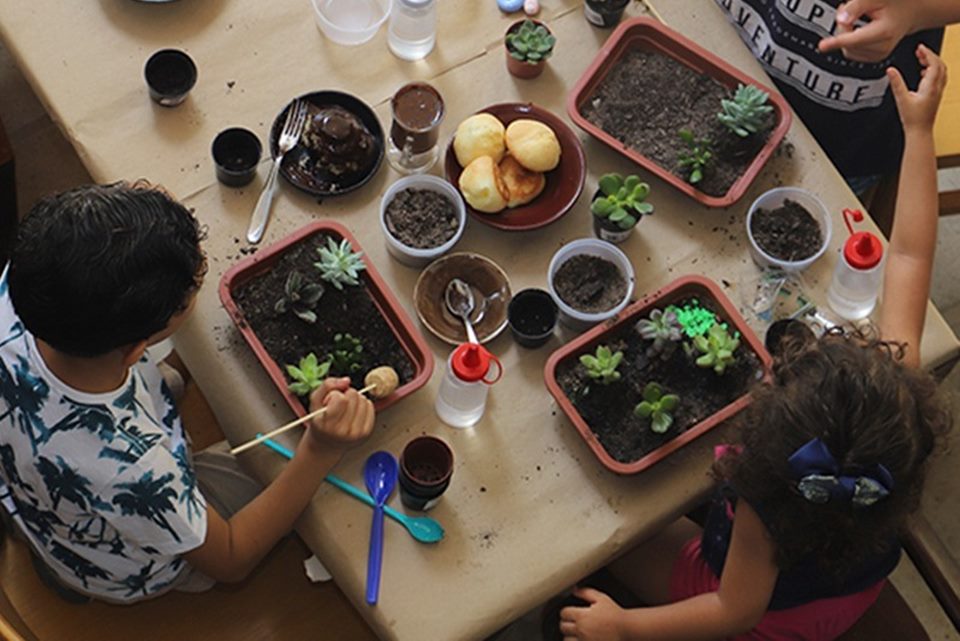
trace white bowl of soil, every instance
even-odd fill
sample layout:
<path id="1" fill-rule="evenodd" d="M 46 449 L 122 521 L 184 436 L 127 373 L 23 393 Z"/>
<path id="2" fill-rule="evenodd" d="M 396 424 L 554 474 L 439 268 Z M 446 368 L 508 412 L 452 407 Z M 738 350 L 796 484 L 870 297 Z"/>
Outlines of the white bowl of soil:
<path id="1" fill-rule="evenodd" d="M 781 187 L 767 191 L 755 200 L 749 210 L 746 221 L 747 232 L 754 261 L 761 267 L 774 267 L 789 272 L 802 272 L 824 254 L 831 241 L 831 217 L 823 202 L 813 194 L 803 189 L 792 187 Z"/>
<path id="2" fill-rule="evenodd" d="M 413 267 L 422 267 L 449 251 L 461 238 L 466 222 L 466 213 L 464 203 L 458 190 L 447 181 L 431 175 L 412 175 L 400 179 L 389 187 L 381 200 L 380 211 L 380 223 L 389 253 L 400 262 Z"/>
<path id="3" fill-rule="evenodd" d="M 625 254 L 613 244 L 597 239 L 588 238 L 573 241 L 565 245 L 554 254 L 548 269 L 548 279 L 549 291 L 559 309 L 559 318 L 562 323 L 575 330 L 582 331 L 615 315 L 625 308 L 632 294 L 635 280 L 633 267 Z"/>

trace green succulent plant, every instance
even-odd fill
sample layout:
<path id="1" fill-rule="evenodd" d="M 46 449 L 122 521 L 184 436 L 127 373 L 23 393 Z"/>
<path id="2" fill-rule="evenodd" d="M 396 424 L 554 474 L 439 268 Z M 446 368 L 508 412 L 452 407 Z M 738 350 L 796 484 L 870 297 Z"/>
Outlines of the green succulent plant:
<path id="1" fill-rule="evenodd" d="M 588 377 L 606 385 L 619 380 L 621 376 L 617 370 L 623 358 L 623 351 L 612 352 L 608 346 L 598 346 L 594 355 L 586 354 L 580 356 L 580 362 L 585 368 Z"/>
<path id="2" fill-rule="evenodd" d="M 607 220 L 624 230 L 630 229 L 638 223 L 642 215 L 652 214 L 654 209 L 653 205 L 644 201 L 651 191 L 648 184 L 640 181 L 639 177 L 635 175 L 624 177 L 617 173 L 609 173 L 602 176 L 599 181 L 599 188 L 603 195 L 596 198 L 591 205 L 591 212 L 599 218 Z"/>
<path id="3" fill-rule="evenodd" d="M 535 24 L 532 20 L 526 19 L 517 30 L 507 34 L 505 40 L 510 56 L 518 60 L 534 64 L 547 59 L 552 53 L 556 39 L 544 26 Z"/>
<path id="4" fill-rule="evenodd" d="M 328 237 L 326 246 L 317 247 L 317 251 L 320 256 L 320 262 L 313 263 L 315 267 L 320 270 L 322 279 L 328 282 L 340 291 L 345 285 L 359 285 L 359 273 L 365 269 L 365 265 L 362 259 L 362 252 L 353 252 L 349 240 L 343 239 L 339 244 L 332 238 Z"/>
<path id="5" fill-rule="evenodd" d="M 335 374 L 346 375 L 355 373 L 361 370 L 363 366 L 363 346 L 361 341 L 348 333 L 339 333 L 334 336 L 334 345 L 332 353 L 329 357 L 332 362 L 331 369 Z"/>
<path id="6" fill-rule="evenodd" d="M 670 306 L 662 310 L 658 309 L 652 310 L 648 318 L 639 320 L 634 327 L 643 339 L 654 341 L 647 351 L 648 356 L 659 355 L 664 358 L 669 358 L 683 336 L 683 327 L 680 322 L 675 307 Z"/>
<path id="7" fill-rule="evenodd" d="M 692 131 L 688 129 L 682 129 L 677 133 L 688 149 L 679 153 L 678 163 L 680 167 L 689 171 L 688 182 L 692 184 L 697 184 L 703 179 L 705 169 L 713 162 L 712 143 L 707 139 L 696 139 Z"/>
<path id="8" fill-rule="evenodd" d="M 282 296 L 275 304 L 274 309 L 279 315 L 291 311 L 302 320 L 312 325 L 318 319 L 314 311 L 325 290 L 324 286 L 320 283 L 312 283 L 306 280 L 298 270 L 292 270 L 285 281 L 284 292 Z"/>
<path id="9" fill-rule="evenodd" d="M 767 103 L 770 94 L 753 85 L 746 85 L 740 84 L 737 89 L 732 100 L 725 99 L 721 100 L 722 111 L 717 114 L 718 120 L 738 136 L 745 138 L 768 128 L 770 124 L 769 115 L 774 108 Z"/>
<path id="10" fill-rule="evenodd" d="M 673 423 L 672 411 L 679 405 L 679 396 L 675 394 L 664 394 L 661 386 L 655 382 L 649 382 L 643 390 L 643 400 L 634 407 L 634 415 L 641 418 L 649 418 L 651 422 L 651 430 L 657 433 L 665 433 Z"/>
<path id="11" fill-rule="evenodd" d="M 717 323 L 704 335 L 693 337 L 693 345 L 702 355 L 696 359 L 696 365 L 705 368 L 712 368 L 718 375 L 722 375 L 727 367 L 736 362 L 735 352 L 740 344 L 739 333 L 735 332 L 732 336 L 728 331 L 725 324 Z"/>
<path id="12" fill-rule="evenodd" d="M 313 352 L 299 360 L 298 366 L 286 365 L 287 374 L 294 380 L 288 385 L 288 389 L 299 396 L 307 396 L 315 389 L 319 387 L 327 376 L 331 366 L 331 359 L 329 358 L 321 362 Z"/>

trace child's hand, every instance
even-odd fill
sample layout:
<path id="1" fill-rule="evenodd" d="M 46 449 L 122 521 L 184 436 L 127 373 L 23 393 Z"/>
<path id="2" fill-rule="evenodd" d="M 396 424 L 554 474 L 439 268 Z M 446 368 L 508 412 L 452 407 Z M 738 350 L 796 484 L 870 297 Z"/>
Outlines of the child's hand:
<path id="1" fill-rule="evenodd" d="M 890 66 L 886 71 L 905 132 L 911 129 L 932 129 L 938 108 L 947 79 L 947 69 L 941 59 L 922 43 L 917 49 L 916 55 L 923 68 L 921 69 L 922 78 L 916 92 L 910 92 L 899 71 Z"/>
<path id="2" fill-rule="evenodd" d="M 851 0 L 838 7 L 836 17 L 836 35 L 822 39 L 817 47 L 821 53 L 840 49 L 847 59 L 863 62 L 878 62 L 887 58 L 902 39 L 916 29 L 914 25 L 917 21 L 915 0 Z M 867 18 L 867 25 L 855 28 L 856 21 Z"/>
<path id="3" fill-rule="evenodd" d="M 350 378 L 328 378 L 310 395 L 310 410 L 314 411 L 324 405 L 328 409 L 324 414 L 311 420 L 307 435 L 328 449 L 346 449 L 360 443 L 371 434 L 374 422 L 374 411 L 372 402 L 350 387 Z"/>
<path id="4" fill-rule="evenodd" d="M 624 610 L 606 594 L 591 588 L 578 588 L 572 594 L 590 604 L 586 607 L 567 607 L 562 609 L 560 615 L 560 631 L 565 641 L 622 641 L 621 627 Z"/>

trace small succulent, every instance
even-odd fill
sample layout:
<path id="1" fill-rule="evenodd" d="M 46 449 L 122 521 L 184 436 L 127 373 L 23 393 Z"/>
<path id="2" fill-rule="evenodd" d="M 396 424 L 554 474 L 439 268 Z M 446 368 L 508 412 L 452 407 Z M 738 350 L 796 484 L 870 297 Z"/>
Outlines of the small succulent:
<path id="1" fill-rule="evenodd" d="M 325 290 L 324 286 L 320 283 L 312 283 L 306 280 L 299 271 L 294 270 L 289 273 L 285 283 L 283 296 L 276 303 L 274 308 L 277 313 L 282 314 L 291 311 L 302 320 L 312 325 L 318 319 L 314 310 Z"/>
<path id="2" fill-rule="evenodd" d="M 350 374 L 355 373 L 361 370 L 363 366 L 363 346 L 360 340 L 347 333 L 341 334 L 339 333 L 334 336 L 334 345 L 332 353 L 329 357 L 332 362 L 331 366 L 331 370 L 338 374 Z"/>
<path id="3" fill-rule="evenodd" d="M 630 229 L 638 223 L 642 215 L 652 214 L 654 209 L 652 204 L 644 202 L 650 191 L 649 185 L 643 182 L 635 175 L 624 177 L 617 173 L 609 173 L 602 176 L 599 181 L 599 187 L 603 196 L 598 197 L 591 203 L 591 212 L 599 218 L 607 220 L 625 230 Z"/>
<path id="4" fill-rule="evenodd" d="M 688 129 L 682 129 L 677 133 L 688 149 L 680 152 L 678 162 L 680 167 L 689 170 L 688 182 L 695 185 L 703 179 L 704 171 L 713 160 L 712 143 L 707 139 L 696 139 L 692 131 Z"/>
<path id="5" fill-rule="evenodd" d="M 289 390 L 300 396 L 308 396 L 312 391 L 320 386 L 329 373 L 331 362 L 330 357 L 321 363 L 314 353 L 311 353 L 301 359 L 298 366 L 286 364 L 286 371 L 293 380 L 288 386 Z"/>
<path id="6" fill-rule="evenodd" d="M 664 358 L 668 358 L 676 347 L 683 336 L 683 328 L 678 317 L 676 308 L 669 306 L 663 310 L 655 309 L 651 311 L 649 318 L 639 320 L 634 326 L 642 338 L 653 341 L 647 352 L 648 356 L 659 355 Z"/>
<path id="7" fill-rule="evenodd" d="M 716 323 L 706 334 L 694 337 L 693 345 L 702 355 L 696 359 L 696 363 L 699 367 L 712 368 L 718 375 L 723 374 L 726 368 L 736 362 L 734 354 L 740 343 L 739 334 L 735 332 L 732 337 L 724 324 Z"/>
<path id="8" fill-rule="evenodd" d="M 586 354 L 580 356 L 580 362 L 585 368 L 589 378 L 597 380 L 602 384 L 606 385 L 619 380 L 621 376 L 617 369 L 623 358 L 623 351 L 612 352 L 608 346 L 598 346 L 594 355 Z"/>
<path id="9" fill-rule="evenodd" d="M 505 39 L 510 56 L 518 60 L 534 64 L 547 59 L 552 53 L 556 39 L 544 26 L 535 24 L 532 20 L 526 19 L 517 30 L 508 34 Z"/>
<path id="10" fill-rule="evenodd" d="M 753 85 L 746 85 L 740 84 L 737 89 L 732 100 L 725 99 L 721 100 L 722 110 L 717 115 L 718 120 L 738 136 L 745 138 L 769 127 L 769 115 L 774 108 L 767 103 L 770 94 Z"/>
<path id="11" fill-rule="evenodd" d="M 362 252 L 353 252 L 349 241 L 343 239 L 338 245 L 333 238 L 328 237 L 326 247 L 322 246 L 316 248 L 321 260 L 313 265 L 321 271 L 321 278 L 334 286 L 337 290 L 342 290 L 344 285 L 359 285 L 359 273 L 366 268 L 362 258 Z"/>
<path id="12" fill-rule="evenodd" d="M 665 433 L 673 423 L 673 417 L 671 413 L 677 406 L 680 400 L 677 394 L 664 394 L 661 386 L 655 382 L 649 382 L 643 390 L 643 400 L 634 407 L 634 415 L 641 418 L 649 418 L 651 422 L 651 429 L 656 433 Z"/>

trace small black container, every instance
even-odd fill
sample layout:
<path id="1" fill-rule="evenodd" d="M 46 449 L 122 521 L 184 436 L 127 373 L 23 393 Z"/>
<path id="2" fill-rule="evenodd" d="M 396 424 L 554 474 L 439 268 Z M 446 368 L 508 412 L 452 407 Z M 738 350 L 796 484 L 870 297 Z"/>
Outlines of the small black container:
<path id="1" fill-rule="evenodd" d="M 609 28 L 617 25 L 621 19 L 622 15 L 630 0 L 585 0 L 584 13 L 586 20 L 596 26 L 603 28 Z"/>
<path id="2" fill-rule="evenodd" d="M 770 354 L 775 357 L 780 356 L 785 342 L 789 340 L 804 343 L 815 340 L 816 336 L 812 329 L 801 321 L 794 319 L 782 319 L 776 321 L 769 326 L 766 333 L 764 342 L 767 349 Z"/>
<path id="3" fill-rule="evenodd" d="M 548 292 L 540 289 L 532 288 L 523 290 L 513 296 L 508 307 L 508 321 L 513 337 L 519 345 L 529 348 L 536 348 L 545 344 L 553 334 L 558 318 L 558 307 Z"/>
<path id="4" fill-rule="evenodd" d="M 644 216 L 640 215 L 637 219 L 637 223 L 632 227 L 625 230 L 618 225 L 610 222 L 605 218 L 598 217 L 591 212 L 590 214 L 593 220 L 593 227 L 596 238 L 615 244 L 619 244 L 627 240 L 633 232 L 637 225 L 642 221 Z M 592 202 L 605 195 L 599 188 L 594 194 Z"/>
<path id="5" fill-rule="evenodd" d="M 148 60 L 144 69 L 144 76 L 149 89 L 150 97 L 161 106 L 170 107 L 178 105 L 184 101 L 197 80 L 197 67 L 189 55 L 182 51 L 173 49 L 165 49 L 154 53 Z"/>
<path id="6" fill-rule="evenodd" d="M 400 458 L 399 483 L 402 503 L 409 509 L 425 511 L 434 507 L 450 483 L 453 470 L 453 452 L 447 443 L 441 439 L 431 436 L 421 436 L 412 440 L 406 445 Z"/>
<path id="7" fill-rule="evenodd" d="M 211 149 L 216 168 L 217 179 L 226 186 L 237 187 L 244 186 L 252 181 L 256 174 L 262 151 L 262 145 L 255 133 L 243 128 L 230 128 L 219 133 L 213 142 Z"/>

